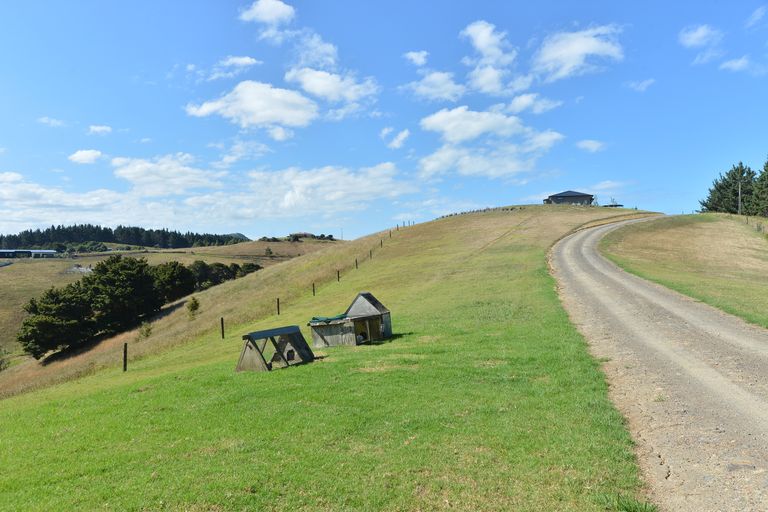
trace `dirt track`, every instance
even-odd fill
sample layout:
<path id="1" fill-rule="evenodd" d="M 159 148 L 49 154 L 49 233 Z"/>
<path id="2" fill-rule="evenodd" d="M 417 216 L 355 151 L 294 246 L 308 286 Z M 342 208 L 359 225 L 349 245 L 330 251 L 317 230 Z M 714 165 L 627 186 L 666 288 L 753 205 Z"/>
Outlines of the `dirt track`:
<path id="1" fill-rule="evenodd" d="M 596 248 L 599 238 L 622 223 L 582 231 L 560 241 L 552 250 L 551 262 L 563 302 L 573 321 L 589 342 L 595 356 L 603 358 L 613 400 L 628 420 L 641 466 L 650 488 L 651 500 L 665 511 L 768 511 L 768 331 L 753 326 L 711 307 L 624 272 L 601 256 Z"/>

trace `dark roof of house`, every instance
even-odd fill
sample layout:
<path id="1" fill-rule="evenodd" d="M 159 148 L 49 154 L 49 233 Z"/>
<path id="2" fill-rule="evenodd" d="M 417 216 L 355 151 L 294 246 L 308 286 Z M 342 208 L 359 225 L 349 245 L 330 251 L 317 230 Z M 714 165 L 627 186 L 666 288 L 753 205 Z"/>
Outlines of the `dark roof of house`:
<path id="1" fill-rule="evenodd" d="M 594 197 L 590 194 L 579 192 L 568 190 L 570 191 L 566 191 L 556 194 L 554 194 L 548 197 L 566 197 L 583 196 Z"/>

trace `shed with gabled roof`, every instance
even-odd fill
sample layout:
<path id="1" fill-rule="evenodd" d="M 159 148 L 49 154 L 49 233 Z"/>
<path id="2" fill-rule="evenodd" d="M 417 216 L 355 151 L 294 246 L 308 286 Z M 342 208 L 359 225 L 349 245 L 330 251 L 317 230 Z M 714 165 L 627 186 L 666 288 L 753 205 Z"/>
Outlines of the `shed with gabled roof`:
<path id="1" fill-rule="evenodd" d="M 243 336 L 244 344 L 235 371 L 270 371 L 276 367 L 286 367 L 314 361 L 314 354 L 301 333 L 299 327 L 294 325 L 253 332 Z"/>
<path id="2" fill-rule="evenodd" d="M 392 337 L 391 315 L 389 310 L 370 292 L 360 292 L 351 303 L 345 313 L 334 317 L 315 317 L 307 324 L 311 329 L 314 348 L 342 345 L 352 345 L 386 339 Z"/>

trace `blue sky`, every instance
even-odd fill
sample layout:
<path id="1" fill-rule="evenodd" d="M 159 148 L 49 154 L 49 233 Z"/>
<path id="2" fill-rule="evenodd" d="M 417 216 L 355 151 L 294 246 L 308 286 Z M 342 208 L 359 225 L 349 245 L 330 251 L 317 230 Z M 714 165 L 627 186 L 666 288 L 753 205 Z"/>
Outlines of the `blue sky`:
<path id="1" fill-rule="evenodd" d="M 424 221 L 452 211 L 511 204 L 538 203 L 546 195 L 571 188 L 595 193 L 603 204 L 613 198 L 628 206 L 674 213 L 694 210 L 717 174 L 740 160 L 759 169 L 768 157 L 768 6 L 759 2 L 404 2 L 316 1 L 94 2 L 2 2 L 0 15 L 0 233 L 63 223 L 125 224 L 211 232 L 241 232 L 253 237 L 303 230 L 355 237 L 407 220 Z"/>

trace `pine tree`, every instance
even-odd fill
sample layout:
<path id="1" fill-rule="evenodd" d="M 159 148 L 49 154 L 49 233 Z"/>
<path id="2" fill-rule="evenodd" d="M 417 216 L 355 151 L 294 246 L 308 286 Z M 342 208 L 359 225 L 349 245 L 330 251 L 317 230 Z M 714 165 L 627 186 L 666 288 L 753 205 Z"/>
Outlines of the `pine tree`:
<path id="1" fill-rule="evenodd" d="M 756 175 L 755 171 L 740 162 L 724 174 L 715 179 L 706 199 L 699 201 L 703 211 L 710 212 L 739 213 L 739 183 L 741 183 L 742 213 L 750 215 L 756 213 L 753 197 Z"/>

